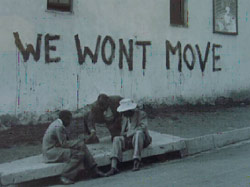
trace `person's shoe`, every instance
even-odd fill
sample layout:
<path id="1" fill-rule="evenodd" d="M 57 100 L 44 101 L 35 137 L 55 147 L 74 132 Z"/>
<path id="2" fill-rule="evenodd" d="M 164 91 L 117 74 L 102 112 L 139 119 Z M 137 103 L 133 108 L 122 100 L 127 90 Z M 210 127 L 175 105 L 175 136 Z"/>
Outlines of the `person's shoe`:
<path id="1" fill-rule="evenodd" d="M 65 185 L 74 184 L 74 181 L 71 180 L 65 177 L 61 176 L 60 178 L 60 182 Z"/>
<path id="2" fill-rule="evenodd" d="M 100 142 L 98 137 L 96 136 L 90 136 L 86 138 L 84 142 L 86 143 L 84 144 L 96 144 Z"/>
<path id="3" fill-rule="evenodd" d="M 113 167 L 104 175 L 107 177 L 114 175 L 120 172 L 119 171 L 117 168 L 113 168 Z"/>
<path id="4" fill-rule="evenodd" d="M 140 161 L 137 159 L 134 160 L 134 165 L 132 171 L 136 171 L 140 170 Z"/>
<path id="5" fill-rule="evenodd" d="M 104 177 L 107 175 L 101 171 L 96 167 L 96 169 L 95 167 L 93 174 L 94 172 L 93 177 L 95 178 L 100 177 Z"/>

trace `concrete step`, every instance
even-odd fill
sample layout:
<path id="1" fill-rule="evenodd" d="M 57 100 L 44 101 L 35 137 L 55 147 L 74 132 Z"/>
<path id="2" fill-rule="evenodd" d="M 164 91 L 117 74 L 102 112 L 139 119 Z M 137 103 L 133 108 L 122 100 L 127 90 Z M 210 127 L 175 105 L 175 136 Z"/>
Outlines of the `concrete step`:
<path id="1" fill-rule="evenodd" d="M 53 163 L 47 164 L 42 162 L 42 155 L 38 155 L 6 163 L 0 165 L 0 185 L 12 185 L 24 182 L 55 176 L 60 175 L 64 167 L 64 163 Z M 150 131 L 153 141 L 150 146 L 143 150 L 142 154 L 142 158 L 153 156 L 175 151 L 186 150 L 186 145 L 183 138 L 170 135 L 158 133 L 159 132 Z M 101 139 L 99 144 L 92 144 L 88 146 L 96 161 L 99 167 L 100 166 L 110 165 L 110 158 L 112 143 L 109 136 Z M 123 158 L 124 161 L 128 161 L 132 160 L 133 150 L 124 151 Z"/>

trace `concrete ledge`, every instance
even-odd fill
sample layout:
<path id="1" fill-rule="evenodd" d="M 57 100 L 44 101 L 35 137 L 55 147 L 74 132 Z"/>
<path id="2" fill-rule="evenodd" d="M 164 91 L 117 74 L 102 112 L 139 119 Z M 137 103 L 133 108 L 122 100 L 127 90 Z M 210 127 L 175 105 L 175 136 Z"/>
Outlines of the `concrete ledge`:
<path id="1" fill-rule="evenodd" d="M 16 184 L 25 181 L 29 181 L 37 179 L 37 177 L 42 178 L 50 176 L 54 176 L 54 174 L 57 174 L 61 172 L 64 166 L 64 164 L 60 163 L 53 164 L 49 164 L 49 168 L 48 170 L 47 164 L 43 163 L 42 160 L 42 155 L 38 155 L 38 156 L 29 157 L 24 159 L 19 160 L 4 164 L 1 164 L 0 168 L 1 176 L 1 184 L 3 185 Z"/>
<path id="2" fill-rule="evenodd" d="M 23 159 L 14 161 L 8 163 L 0 164 L 0 185 L 11 185 L 43 178 L 55 176 L 60 175 L 63 169 L 64 165 L 63 163 L 53 163 L 47 164 L 43 163 L 42 158 L 42 154 L 37 156 L 30 157 Z M 169 152 L 185 149 L 186 147 L 185 143 L 182 138 L 150 131 L 150 133 L 153 139 L 153 143 L 147 148 L 142 152 L 142 157 L 146 157 L 163 154 Z M 89 145 L 88 146 L 96 161 L 99 166 L 104 166 L 110 164 L 110 152 L 112 145 L 111 140 L 110 142 L 110 137 L 106 137 L 101 139 L 101 143 L 97 144 Z M 123 157 L 125 162 L 126 161 L 132 160 L 133 150 L 128 151 L 124 152 Z"/>
<path id="3" fill-rule="evenodd" d="M 153 143 L 147 148 L 143 150 L 142 156 L 143 158 L 162 154 L 175 151 L 179 151 L 186 150 L 187 155 L 191 155 L 221 147 L 234 143 L 250 139 L 250 127 L 245 128 L 233 130 L 231 131 L 214 134 L 207 135 L 199 137 L 188 139 L 183 139 L 179 137 L 163 134 L 157 132 L 149 131 L 153 139 Z M 49 177 L 60 175 L 63 169 L 64 165 L 63 163 L 55 163 L 47 164 L 43 163 L 41 154 L 37 156 L 30 157 L 23 159 L 14 161 L 8 163 L 0 164 L 0 185 L 14 185 L 20 183 L 44 178 Z M 112 145 L 110 137 L 106 137 L 101 139 L 101 143 L 97 144 L 89 145 L 88 146 L 96 161 L 99 166 L 104 166 L 110 164 L 110 152 Z M 122 160 L 127 161 L 132 160 L 133 151 L 131 150 L 124 152 Z"/>
<path id="4" fill-rule="evenodd" d="M 250 127 L 248 127 L 246 128 L 238 129 L 230 131 L 222 132 L 220 133 L 207 135 L 194 138 L 188 139 L 185 140 L 187 152 L 188 152 L 188 155 L 191 155 L 210 150 L 217 148 L 221 148 L 221 147 L 235 143 L 246 140 L 250 139 Z"/>
<path id="5" fill-rule="evenodd" d="M 190 155 L 206 151 L 210 150 L 215 148 L 214 141 L 214 136 L 212 135 L 205 135 L 207 136 L 196 137 L 198 138 L 193 138 L 185 140 L 187 150 L 188 154 L 189 155 Z"/>
<path id="6" fill-rule="evenodd" d="M 236 143 L 241 141 L 246 140 L 250 138 L 250 128 L 248 127 L 246 128 L 238 129 L 230 131 L 219 133 L 213 135 L 214 139 L 215 147 L 219 148 L 230 144 Z"/>

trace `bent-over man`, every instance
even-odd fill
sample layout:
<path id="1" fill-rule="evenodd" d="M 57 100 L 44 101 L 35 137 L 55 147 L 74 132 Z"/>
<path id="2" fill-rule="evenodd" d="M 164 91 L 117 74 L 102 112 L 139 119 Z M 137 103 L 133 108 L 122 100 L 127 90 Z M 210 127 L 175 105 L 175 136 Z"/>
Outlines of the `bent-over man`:
<path id="1" fill-rule="evenodd" d="M 89 135 L 89 139 L 86 140 L 86 143 L 96 143 L 100 142 L 96 135 L 96 129 L 95 124 L 98 123 L 105 123 L 105 124 L 109 131 L 111 135 L 111 139 L 113 140 L 113 137 L 120 135 L 121 129 L 121 116 L 119 112 L 117 112 L 117 108 L 119 105 L 120 100 L 122 100 L 122 97 L 118 96 L 108 96 L 105 94 L 100 94 L 95 102 L 91 104 L 84 107 L 86 112 L 85 113 L 83 119 L 84 117 L 84 133 L 85 135 Z"/>
<path id="2" fill-rule="evenodd" d="M 133 160 L 134 160 L 133 171 L 136 171 L 140 169 L 141 154 L 142 150 L 148 146 L 152 142 L 152 138 L 149 134 L 147 127 L 147 121 L 146 114 L 142 111 L 136 109 L 137 104 L 130 99 L 124 99 L 120 101 L 120 105 L 117 109 L 117 111 L 122 113 L 122 123 L 121 136 L 114 137 L 111 158 L 111 167 L 110 171 L 106 173 L 106 176 L 110 176 L 115 174 L 119 172 L 117 166 L 118 162 L 122 162 L 122 151 L 133 148 L 134 149 Z"/>
<path id="3" fill-rule="evenodd" d="M 91 172 L 97 176 L 105 176 L 102 172 L 98 170 L 97 165 L 93 157 L 89 151 L 83 140 L 68 140 L 67 132 L 66 131 L 66 127 L 69 126 L 72 118 L 72 114 L 69 110 L 64 110 L 59 113 L 59 118 L 50 124 L 43 137 L 42 149 L 44 161 L 47 163 L 63 162 L 67 162 L 67 163 L 61 175 L 60 179 L 63 184 L 73 184 L 75 179 L 82 169 L 87 169 Z"/>

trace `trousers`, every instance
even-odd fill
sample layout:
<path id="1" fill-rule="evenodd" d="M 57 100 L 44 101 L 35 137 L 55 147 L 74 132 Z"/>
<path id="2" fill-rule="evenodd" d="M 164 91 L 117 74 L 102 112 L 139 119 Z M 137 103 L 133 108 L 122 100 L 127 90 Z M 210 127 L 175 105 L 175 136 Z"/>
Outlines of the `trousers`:
<path id="1" fill-rule="evenodd" d="M 113 142 L 111 154 L 111 159 L 114 158 L 118 159 L 119 162 L 122 162 L 122 152 L 129 149 L 133 148 L 134 150 L 133 155 L 133 159 L 137 159 L 141 160 L 141 154 L 144 146 L 145 136 L 144 132 L 140 130 L 139 131 L 135 131 L 137 132 L 132 136 L 130 137 L 118 136 L 114 137 Z"/>
<path id="2" fill-rule="evenodd" d="M 92 155 L 89 151 L 87 147 L 84 143 L 85 142 L 82 142 L 78 144 L 78 145 L 71 148 L 70 149 L 71 153 L 71 157 L 70 158 L 66 164 L 65 168 L 64 168 L 61 176 L 74 180 L 79 173 L 79 171 L 86 169 L 90 169 L 90 170 L 97 166 L 97 165 Z"/>

